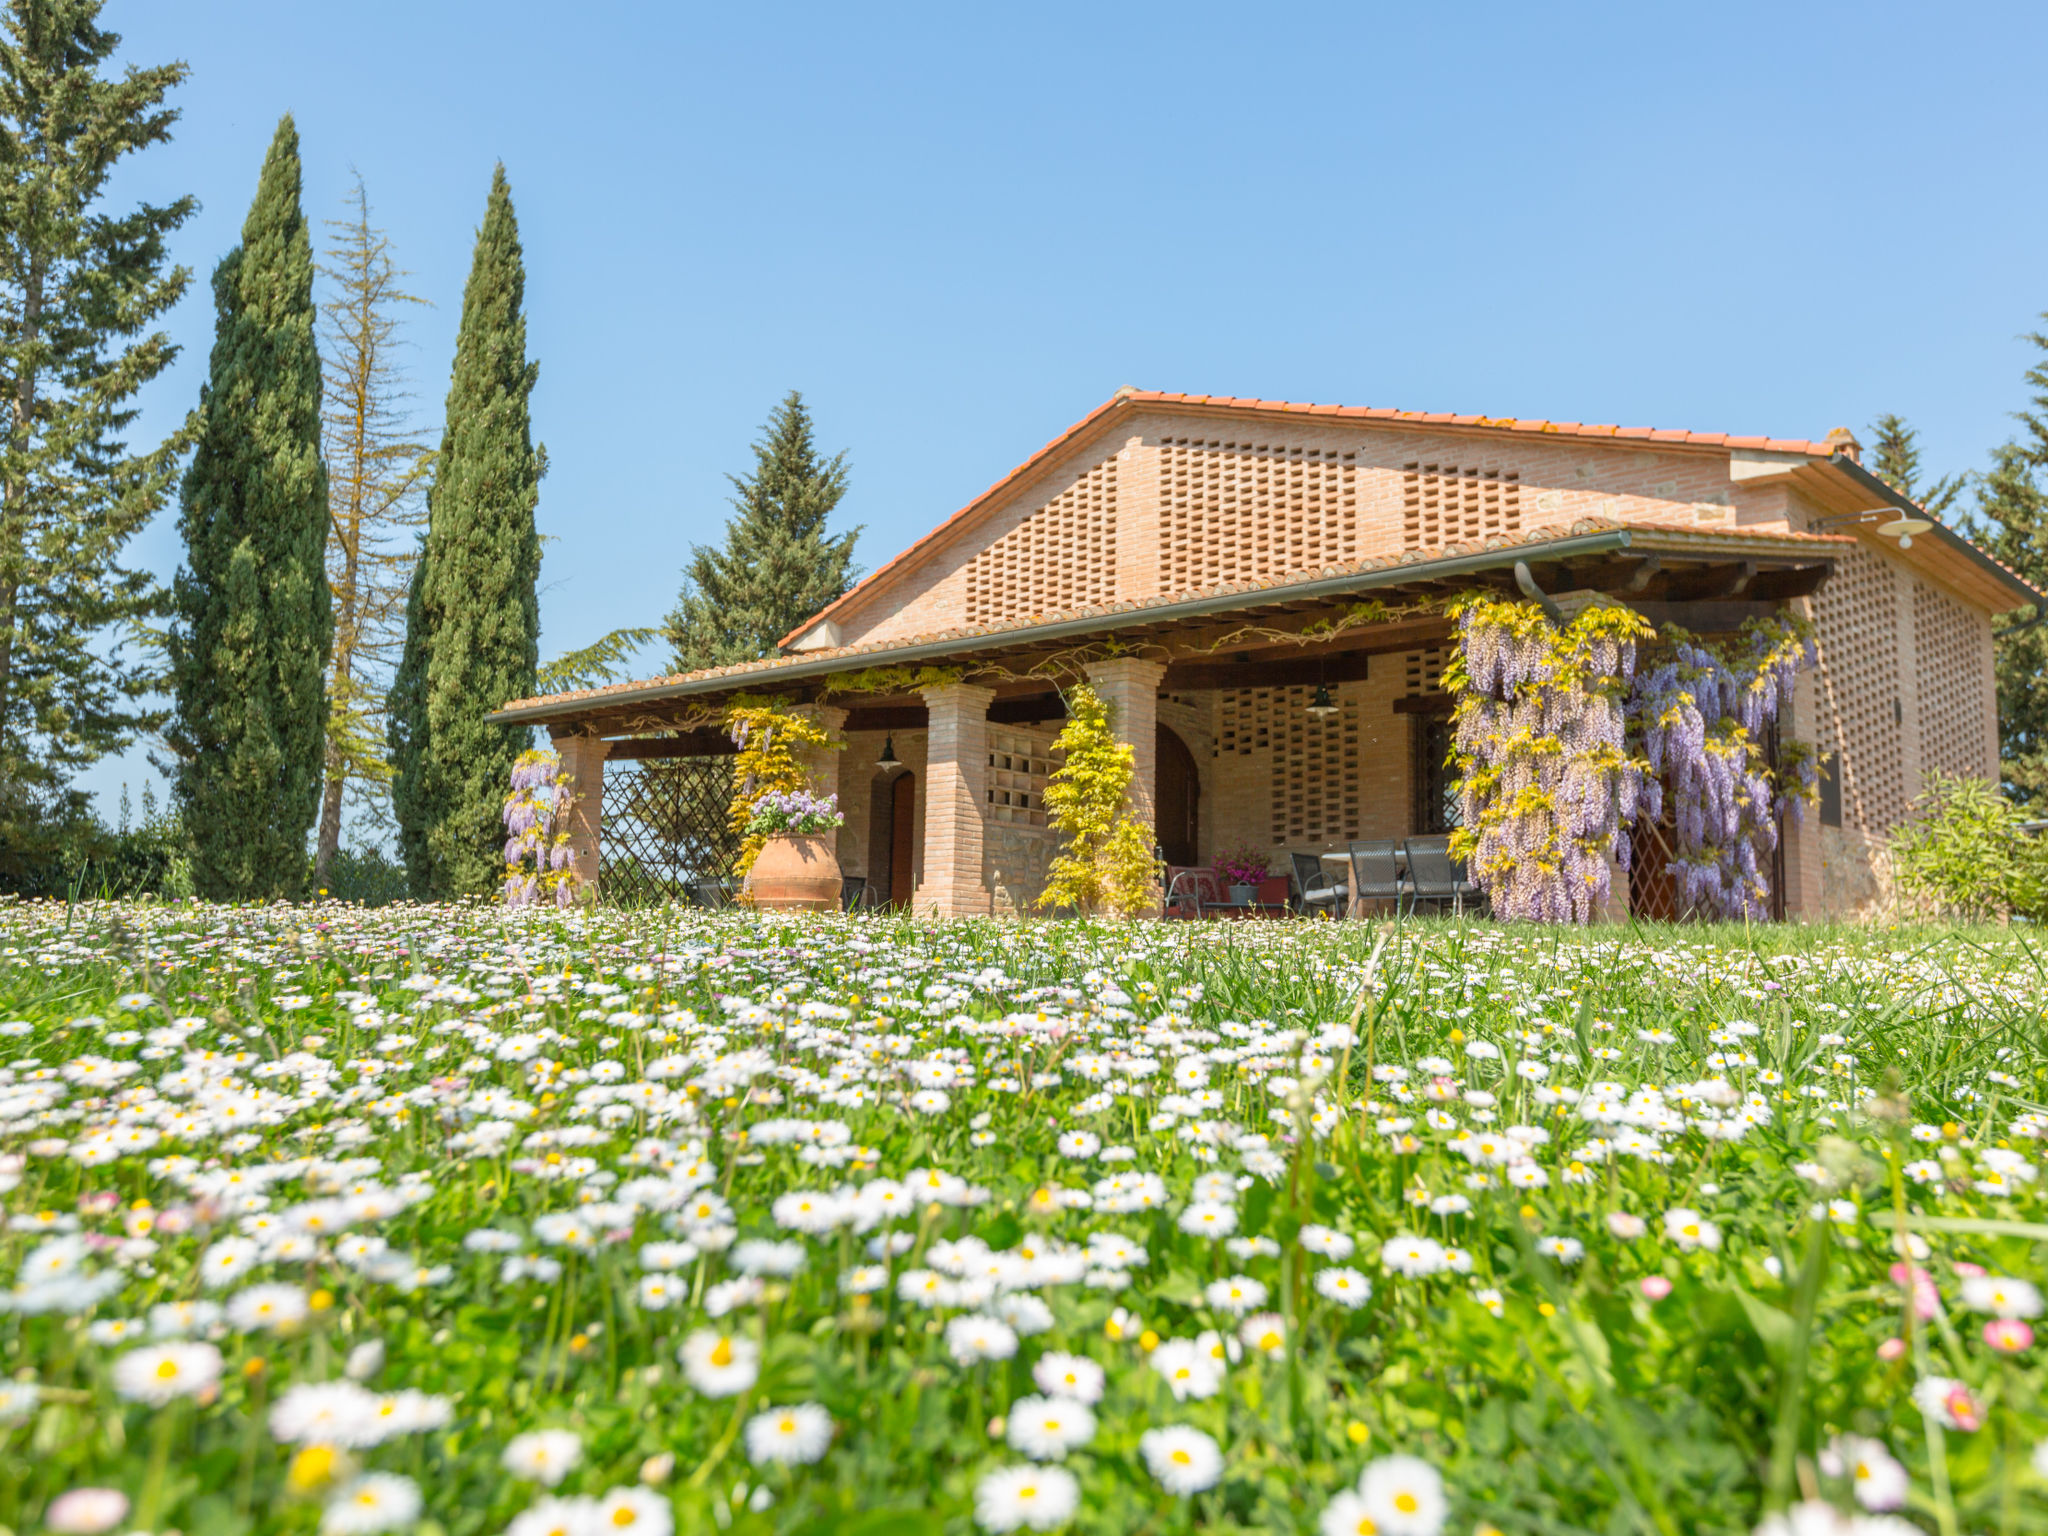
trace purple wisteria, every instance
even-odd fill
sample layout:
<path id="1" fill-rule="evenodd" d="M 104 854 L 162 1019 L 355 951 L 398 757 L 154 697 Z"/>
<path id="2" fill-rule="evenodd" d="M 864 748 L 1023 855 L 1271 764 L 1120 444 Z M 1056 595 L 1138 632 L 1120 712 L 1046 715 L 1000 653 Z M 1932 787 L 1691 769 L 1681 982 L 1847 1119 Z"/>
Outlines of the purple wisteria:
<path id="1" fill-rule="evenodd" d="M 1670 653 L 1640 678 L 1631 710 L 1641 722 L 1644 753 L 1653 771 L 1669 784 L 1675 846 L 1669 867 L 1677 885 L 1680 907 L 1707 916 L 1754 919 L 1768 916 L 1771 893 L 1768 865 L 1777 845 L 1780 814 L 1797 814 L 1814 789 L 1815 766 L 1807 754 L 1783 754 L 1788 787 L 1766 759 L 1762 741 L 1791 695 L 1798 671 L 1812 660 L 1812 644 L 1803 628 L 1788 621 L 1746 626 L 1740 641 L 1723 651 L 1673 629 Z"/>
<path id="2" fill-rule="evenodd" d="M 837 807 L 836 795 L 816 796 L 805 790 L 768 791 L 754 800 L 747 825 L 748 835 L 810 835 L 835 829 L 843 825 L 844 819 Z"/>
<path id="3" fill-rule="evenodd" d="M 1459 699 L 1454 719 L 1463 827 L 1458 846 L 1499 917 L 1552 922 L 1589 922 L 1611 893 L 1611 860 L 1629 865 L 1628 828 L 1640 810 L 1658 814 L 1658 786 L 1628 747 L 1626 700 L 1635 669 L 1637 641 L 1652 633 L 1643 618 L 1618 604 L 1587 607 L 1560 632 L 1532 605 L 1475 596 L 1457 605 L 1458 647 L 1445 684 Z"/>
<path id="4" fill-rule="evenodd" d="M 528 750 L 515 761 L 502 818 L 508 835 L 504 850 L 507 869 L 502 892 L 508 906 L 538 905 L 549 900 L 559 907 L 574 904 L 578 886 L 567 829 L 574 796 L 569 779 L 562 771 L 559 756 L 552 751 Z"/>

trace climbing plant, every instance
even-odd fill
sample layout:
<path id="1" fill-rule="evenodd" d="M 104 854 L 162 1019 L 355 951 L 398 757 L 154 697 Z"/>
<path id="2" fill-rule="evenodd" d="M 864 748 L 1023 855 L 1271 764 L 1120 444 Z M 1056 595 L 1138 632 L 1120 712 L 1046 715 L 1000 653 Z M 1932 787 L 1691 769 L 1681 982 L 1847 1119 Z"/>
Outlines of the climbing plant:
<path id="1" fill-rule="evenodd" d="M 1799 813 L 1817 791 L 1817 765 L 1803 743 L 1784 743 L 1775 770 L 1764 749 L 1764 738 L 1792 694 L 1798 671 L 1812 660 L 1811 628 L 1793 615 L 1747 622 L 1738 638 L 1724 645 L 1710 644 L 1674 626 L 1667 626 L 1663 651 L 1640 678 L 1630 707 L 1640 726 L 1646 761 L 1669 786 L 1674 842 L 1669 868 L 1678 888 L 1680 908 L 1707 916 L 1760 919 L 1769 913 L 1771 893 L 1768 864 L 1778 844 L 1780 816 Z"/>
<path id="2" fill-rule="evenodd" d="M 506 870 L 501 892 L 507 905 L 516 907 L 551 903 L 558 906 L 574 905 L 582 886 L 573 864 L 569 829 L 574 800 L 572 781 L 562 770 L 558 754 L 547 750 L 526 750 L 515 760 L 502 816 L 508 837 L 504 849 Z"/>
<path id="3" fill-rule="evenodd" d="M 739 874 L 746 875 L 771 833 L 754 825 L 755 803 L 770 793 L 784 795 L 811 790 L 809 772 L 799 755 L 803 749 L 832 749 L 840 746 L 821 723 L 792 711 L 784 701 L 741 695 L 724 712 L 724 728 L 739 750 L 734 762 L 734 792 L 729 810 L 729 822 L 741 841 L 736 867 Z"/>
<path id="4" fill-rule="evenodd" d="M 1452 842 L 1501 917 L 1554 922 L 1589 922 L 1611 891 L 1610 857 L 1628 867 L 1628 828 L 1643 805 L 1655 816 L 1657 788 L 1643 760 L 1629 750 L 1625 704 L 1634 672 L 1637 644 L 1654 633 L 1645 619 L 1617 603 L 1589 605 L 1560 630 L 1535 605 L 1472 594 L 1451 605 L 1459 645 L 1445 672 L 1445 688 L 1454 695 L 1454 760 L 1459 768 L 1462 823 Z"/>
<path id="5" fill-rule="evenodd" d="M 1067 721 L 1054 744 L 1054 754 L 1063 754 L 1062 764 L 1049 776 L 1043 798 L 1049 826 L 1061 837 L 1061 848 L 1048 867 L 1046 887 L 1036 901 L 1040 909 L 1070 907 L 1083 913 L 1133 917 L 1149 911 L 1156 901 L 1157 870 L 1152 829 L 1129 812 L 1127 801 L 1136 766 L 1133 747 L 1115 738 L 1108 704 L 1084 683 L 1066 692 Z"/>

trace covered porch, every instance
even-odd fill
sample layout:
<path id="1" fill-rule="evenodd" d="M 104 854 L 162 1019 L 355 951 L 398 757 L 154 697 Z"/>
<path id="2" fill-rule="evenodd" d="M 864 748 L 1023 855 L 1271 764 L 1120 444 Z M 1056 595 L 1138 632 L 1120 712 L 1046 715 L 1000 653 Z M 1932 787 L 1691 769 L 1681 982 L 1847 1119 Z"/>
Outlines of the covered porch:
<path id="1" fill-rule="evenodd" d="M 1457 816 L 1447 769 L 1451 700 L 1441 684 L 1453 637 L 1444 602 L 1474 588 L 1519 594 L 1559 615 L 1600 596 L 1629 603 L 1651 620 L 1711 636 L 1811 595 L 1828 576 L 1835 539 L 1810 535 L 1578 525 L 1466 551 L 1391 559 L 1313 578 L 1237 586 L 1174 602 L 1126 604 L 884 645 L 834 648 L 676 678 L 520 702 L 492 718 L 546 727 L 580 796 L 575 851 L 582 876 L 609 897 L 678 898 L 729 869 L 733 843 L 723 829 L 732 748 L 720 712 L 737 695 L 780 697 L 829 729 L 840 749 L 813 754 L 813 788 L 837 794 L 846 825 L 836 834 L 839 865 L 866 901 L 947 915 L 1024 913 L 1038 897 L 1057 846 L 1042 800 L 1065 710 L 1061 689 L 1085 681 L 1112 706 L 1116 731 L 1135 756 L 1134 811 L 1152 826 L 1165 865 L 1207 865 L 1224 851 L 1260 851 L 1276 875 L 1289 871 L 1291 855 L 1342 854 L 1354 840 L 1400 840 L 1445 831 Z M 1794 865 L 1806 852 L 1793 835 L 1785 854 Z"/>

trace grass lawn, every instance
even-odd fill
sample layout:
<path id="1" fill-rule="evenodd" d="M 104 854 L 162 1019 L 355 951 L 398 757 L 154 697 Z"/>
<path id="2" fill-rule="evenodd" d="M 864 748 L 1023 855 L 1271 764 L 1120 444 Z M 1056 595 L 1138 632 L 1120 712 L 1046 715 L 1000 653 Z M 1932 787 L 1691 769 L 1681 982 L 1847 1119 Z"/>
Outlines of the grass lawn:
<path id="1" fill-rule="evenodd" d="M 1615 928 L 1570 932 L 1473 924 L 1010 924 L 692 913 L 0 904 L 0 1526 L 12 1531 L 561 1533 L 1316 1532 L 1328 1533 L 2048 1531 L 2048 1409 L 2035 1320 L 2048 1256 L 2048 1209 L 2037 1174 L 2048 1126 L 2048 957 L 2027 929 Z"/>

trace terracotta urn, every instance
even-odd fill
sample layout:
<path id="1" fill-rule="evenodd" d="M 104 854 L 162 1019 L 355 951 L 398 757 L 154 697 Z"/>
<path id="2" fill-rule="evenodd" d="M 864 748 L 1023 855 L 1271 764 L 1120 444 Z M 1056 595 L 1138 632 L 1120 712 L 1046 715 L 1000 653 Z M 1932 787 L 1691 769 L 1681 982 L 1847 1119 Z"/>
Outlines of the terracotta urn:
<path id="1" fill-rule="evenodd" d="M 808 911 L 833 911 L 841 904 L 842 876 L 830 835 L 771 834 L 751 867 L 742 889 L 742 901 L 765 910 Z"/>

